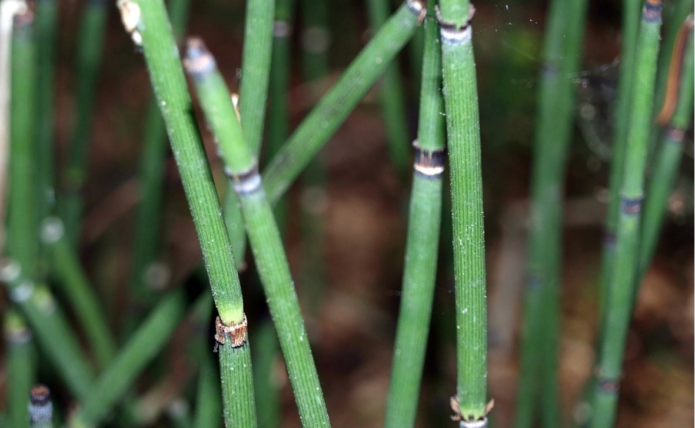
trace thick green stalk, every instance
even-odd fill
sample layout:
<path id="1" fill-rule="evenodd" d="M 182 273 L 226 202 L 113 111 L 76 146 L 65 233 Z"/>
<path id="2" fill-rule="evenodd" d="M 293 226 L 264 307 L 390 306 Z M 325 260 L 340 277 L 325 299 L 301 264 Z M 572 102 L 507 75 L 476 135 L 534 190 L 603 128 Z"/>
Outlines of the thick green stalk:
<path id="1" fill-rule="evenodd" d="M 218 322 L 223 331 L 217 335 L 217 340 L 223 345 L 220 351 L 221 371 L 225 409 L 232 408 L 236 411 L 234 421 L 227 421 L 228 426 L 255 427 L 255 405 L 253 400 L 249 346 L 246 340 L 246 318 L 244 314 L 241 290 L 230 241 L 226 231 L 212 177 L 193 114 L 193 108 L 179 56 L 162 1 L 136 0 L 119 0 L 119 5 L 126 30 L 130 32 L 134 41 L 142 46 L 153 86 L 165 123 L 199 239 L 214 299 L 219 315 Z M 236 338 L 232 339 L 226 330 L 236 331 Z"/>
<path id="2" fill-rule="evenodd" d="M 403 85 L 397 61 L 393 62 L 386 69 L 380 83 L 380 101 L 391 159 L 396 170 L 401 175 L 405 177 L 409 156 L 408 144 L 409 140 L 408 126 L 406 120 L 405 103 L 405 96 L 403 92 Z M 367 2 L 370 25 L 374 34 L 387 21 L 391 11 L 390 2 L 386 0 L 368 0 Z"/>
<path id="3" fill-rule="evenodd" d="M 6 346 L 7 358 L 6 366 L 8 392 L 7 405 L 8 416 L 11 422 L 10 426 L 14 428 L 29 428 L 29 396 L 28 392 L 34 382 L 35 372 L 34 348 L 32 338 L 32 333 L 19 313 L 11 309 L 5 311 L 4 320 L 4 334 Z"/>
<path id="4" fill-rule="evenodd" d="M 413 185 L 410 204 L 410 215 L 406 248 L 403 286 L 394 351 L 393 364 L 384 426 L 391 428 L 414 427 L 430 322 L 435 285 L 440 229 L 442 198 L 442 180 L 445 161 L 444 142 L 443 103 L 441 93 L 441 54 L 438 27 L 434 19 L 427 19 L 425 23 L 425 47 L 423 63 L 420 104 L 420 119 L 414 166 Z M 427 7 L 429 13 L 434 12 L 433 3 Z"/>
<path id="5" fill-rule="evenodd" d="M 94 351 L 101 368 L 107 366 L 116 353 L 116 345 L 100 302 L 95 289 L 90 283 L 81 265 L 71 244 L 67 240 L 61 220 L 56 217 L 49 217 L 42 224 L 42 241 L 49 245 L 52 256 L 53 271 L 62 292 L 67 299 L 87 337 L 91 347 Z"/>
<path id="6" fill-rule="evenodd" d="M 219 378 L 211 355 L 207 354 L 203 356 L 199 373 L 198 385 L 196 399 L 196 406 L 194 416 L 194 427 L 218 428 L 221 422 L 222 404 L 220 400 L 221 395 Z"/>
<path id="7" fill-rule="evenodd" d="M 484 236 L 479 119 L 476 77 L 468 1 L 440 1 L 441 14 L 440 18 L 443 73 L 443 90 L 445 102 L 451 182 L 454 259 L 454 266 L 456 278 L 456 307 L 458 378 L 457 399 L 463 426 L 486 421 L 487 361 L 487 316 Z"/>
<path id="8" fill-rule="evenodd" d="M 685 134 L 693 119 L 693 19 L 691 15 L 682 26 L 683 30 L 682 36 L 686 39 L 685 43 L 673 49 L 673 55 L 679 55 L 681 60 L 675 62 L 672 66 L 680 68 L 680 80 L 675 89 L 677 98 L 673 113 L 667 125 L 663 128 L 662 143 L 652 168 L 652 173 L 647 189 L 641 231 L 638 271 L 636 289 L 649 266 L 655 251 L 666 211 L 668 200 L 674 186 L 681 161 Z"/>
<path id="9" fill-rule="evenodd" d="M 167 146 L 166 131 L 160 110 L 154 98 L 150 103 L 146 117 L 142 157 L 140 167 L 139 183 L 140 201 L 138 208 L 134 239 L 135 239 L 130 282 L 130 293 L 134 301 L 136 314 L 129 318 L 129 323 L 136 325 L 140 318 L 139 314 L 144 312 L 152 305 L 157 293 L 147 281 L 147 271 L 156 260 L 159 254 L 163 199 L 164 195 L 164 171 Z M 179 41 L 183 36 L 187 22 L 190 0 L 171 0 L 169 4 L 170 18 L 174 35 Z"/>
<path id="10" fill-rule="evenodd" d="M 53 428 L 53 405 L 51 400 L 50 391 L 45 385 L 37 384 L 30 389 L 29 396 L 29 404 L 28 408 L 29 412 L 29 420 L 32 428 Z"/>
<path id="11" fill-rule="evenodd" d="M 52 213 L 55 202 L 55 176 L 54 159 L 55 155 L 53 134 L 54 126 L 53 108 L 54 96 L 54 76 L 56 53 L 58 17 L 58 0 L 41 0 L 36 3 L 36 33 L 37 55 L 37 100 L 36 113 L 38 123 L 37 128 L 37 169 L 38 204 L 37 213 L 39 220 L 44 219 Z M 40 252 L 39 269 L 39 275 L 44 276 L 48 270 L 49 258 L 46 250 L 42 248 Z"/>
<path id="12" fill-rule="evenodd" d="M 276 370 L 279 355 L 278 343 L 277 336 L 270 319 L 265 319 L 260 322 L 259 327 L 255 330 L 254 341 L 254 353 L 253 357 L 254 365 L 254 381 L 256 396 L 256 402 L 263 403 L 264 410 L 258 414 L 258 424 L 259 428 L 277 428 L 281 426 L 281 409 L 280 396 L 276 379 L 277 375 Z"/>
<path id="13" fill-rule="evenodd" d="M 0 268 L 0 280 L 4 283 L 10 297 L 22 312 L 33 331 L 38 343 L 54 366 L 72 394 L 79 398 L 86 397 L 89 393 L 93 377 L 89 363 L 82 353 L 79 343 L 62 311 L 57 307 L 57 303 L 47 287 L 38 285 L 22 274 L 20 265 L 13 261 L 7 261 Z"/>
<path id="14" fill-rule="evenodd" d="M 554 1 L 551 6 L 546 35 L 539 98 L 539 111 L 537 117 L 531 195 L 531 228 L 529 236 L 528 285 L 526 291 L 520 386 L 518 392 L 518 410 L 516 427 L 534 427 L 534 406 L 539 402 L 543 425 L 549 428 L 560 426 L 559 391 L 557 381 L 558 357 L 559 301 L 561 281 L 562 239 L 563 224 L 562 217 L 562 196 L 561 192 L 572 134 L 576 92 L 573 78 L 579 70 L 587 4 L 586 0 Z"/>
<path id="15" fill-rule="evenodd" d="M 187 69 L 193 80 L 208 123 L 216 138 L 221 156 L 225 164 L 225 171 L 234 183 L 234 188 L 239 198 L 251 247 L 278 335 L 303 425 L 307 427 L 330 426 L 327 412 L 298 302 L 278 228 L 263 190 L 255 159 L 245 142 L 240 124 L 234 120 L 235 112 L 223 79 L 218 71 L 213 57 L 200 39 L 190 39 L 187 46 L 186 61 Z"/>
<path id="16" fill-rule="evenodd" d="M 104 0 L 89 0 L 84 10 L 78 33 L 78 39 L 76 67 L 76 115 L 74 132 L 69 149 L 67 164 L 63 179 L 63 199 L 60 203 L 61 216 L 65 222 L 66 232 L 70 243 L 76 245 L 79 238 L 83 207 L 83 187 L 86 179 L 89 144 L 94 114 L 94 106 L 99 67 L 101 63 L 108 12 L 111 8 L 110 3 Z"/>
<path id="17" fill-rule="evenodd" d="M 72 419 L 71 426 L 78 427 L 88 427 L 98 425 L 132 384 L 136 377 L 161 350 L 183 318 L 186 305 L 184 290 L 176 290 L 162 300 L 138 329 L 109 366 L 102 372 L 95 384 L 91 389 L 88 397 L 82 399 L 79 410 Z"/>
<path id="18" fill-rule="evenodd" d="M 336 130 L 388 66 L 407 41 L 411 38 L 418 25 L 419 17 L 424 11 L 424 5 L 417 0 L 408 0 L 385 24 L 351 64 L 337 83 L 317 105 L 290 137 L 279 153 L 273 158 L 265 169 L 263 181 L 268 200 L 272 203 L 276 202 Z"/>
<path id="19" fill-rule="evenodd" d="M 242 113 L 241 123 L 247 143 L 251 152 L 257 156 L 260 151 L 263 134 L 271 66 L 275 4 L 275 0 L 249 0 L 247 4 L 243 52 L 242 57 L 242 73 L 240 85 L 240 91 L 239 108 Z"/>
<path id="20" fill-rule="evenodd" d="M 607 295 L 606 311 L 602 328 L 593 410 L 592 428 L 612 427 L 615 419 L 622 363 L 628 330 L 638 264 L 640 212 L 643 196 L 644 176 L 652 113 L 653 95 L 658 57 L 661 21 L 661 0 L 647 0 L 644 7 L 638 43 L 631 117 L 628 138 L 628 149 L 621 192 L 621 208 L 617 231 L 615 259 L 611 281 Z"/>

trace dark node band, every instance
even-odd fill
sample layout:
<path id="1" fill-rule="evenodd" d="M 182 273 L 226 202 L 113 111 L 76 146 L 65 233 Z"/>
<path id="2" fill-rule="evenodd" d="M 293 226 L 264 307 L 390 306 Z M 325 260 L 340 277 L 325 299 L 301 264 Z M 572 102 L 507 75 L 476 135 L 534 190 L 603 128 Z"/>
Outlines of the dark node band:
<path id="1" fill-rule="evenodd" d="M 619 380 L 615 379 L 601 378 L 597 378 L 597 385 L 600 391 L 606 394 L 618 394 L 620 384 Z"/>
<path id="2" fill-rule="evenodd" d="M 406 0 L 406 7 L 414 14 L 418 17 L 418 23 L 421 23 L 424 19 L 426 15 L 427 11 L 425 5 L 422 1 L 418 0 Z"/>
<path id="3" fill-rule="evenodd" d="M 42 384 L 38 384 L 30 389 L 30 401 L 32 405 L 41 406 L 45 405 L 50 402 L 50 392 L 49 388 Z"/>
<path id="4" fill-rule="evenodd" d="M 470 26 L 473 18 L 475 15 L 475 7 L 470 3 L 468 16 L 466 22 L 460 27 L 455 23 L 444 20 L 441 15 L 441 12 L 438 6 L 435 8 L 437 21 L 439 22 L 440 28 L 440 34 L 443 42 L 450 44 L 461 44 L 469 42 L 471 39 L 471 30 Z"/>
<path id="5" fill-rule="evenodd" d="M 216 70 L 217 66 L 214 58 L 209 51 L 201 38 L 195 37 L 190 37 L 186 43 L 186 47 L 185 58 L 183 62 L 185 68 L 188 74 L 195 80 L 200 80 Z"/>
<path id="6" fill-rule="evenodd" d="M 667 126 L 664 130 L 664 134 L 667 139 L 671 142 L 676 143 L 682 143 L 685 137 L 685 131 L 681 129 L 674 126 Z"/>
<path id="7" fill-rule="evenodd" d="M 239 195 L 248 195 L 259 191 L 262 187 L 261 177 L 256 164 L 254 164 L 249 170 L 236 174 L 232 172 L 227 168 L 225 168 L 225 173 L 232 182 L 235 192 Z"/>
<path id="8" fill-rule="evenodd" d="M 51 402 L 50 392 L 49 388 L 44 385 L 39 384 L 31 388 L 30 393 L 29 415 L 31 422 L 35 423 L 38 422 L 49 422 L 52 420 L 53 410 L 53 406 Z"/>
<path id="9" fill-rule="evenodd" d="M 420 148 L 416 139 L 413 143 L 414 153 L 414 169 L 416 174 L 424 178 L 431 179 L 441 178 L 444 171 L 446 159 L 446 153 L 445 149 L 437 150 L 427 150 Z"/>
<path id="10" fill-rule="evenodd" d="M 214 337 L 219 344 L 225 344 L 228 338 L 229 338 L 231 346 L 235 348 L 243 346 L 246 342 L 247 338 L 247 328 L 248 324 L 245 314 L 243 319 L 240 323 L 229 325 L 224 324 L 219 316 L 216 319 L 215 325 L 216 333 Z"/>
<path id="11" fill-rule="evenodd" d="M 662 15 L 662 1 L 647 1 L 643 9 L 643 20 L 648 23 L 657 23 L 661 21 Z"/>
<path id="12" fill-rule="evenodd" d="M 635 215 L 640 213 L 643 200 L 643 196 L 635 198 L 629 198 L 621 195 L 621 211 L 626 214 L 631 215 Z"/>

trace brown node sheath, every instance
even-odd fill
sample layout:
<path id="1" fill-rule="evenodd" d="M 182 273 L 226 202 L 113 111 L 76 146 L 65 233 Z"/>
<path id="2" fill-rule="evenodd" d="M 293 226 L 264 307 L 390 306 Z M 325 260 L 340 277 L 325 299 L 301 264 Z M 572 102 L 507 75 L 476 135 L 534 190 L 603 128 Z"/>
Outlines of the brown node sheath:
<path id="1" fill-rule="evenodd" d="M 457 23 L 446 21 L 442 18 L 441 13 L 439 6 L 435 7 L 437 21 L 438 21 L 441 29 L 451 32 L 462 32 L 468 28 L 471 24 L 473 18 L 474 18 L 476 10 L 472 3 L 471 5 L 470 3 L 468 16 L 466 21 L 461 27 L 457 27 Z"/>
<path id="2" fill-rule="evenodd" d="M 29 417 L 32 422 L 49 422 L 52 420 L 53 412 L 53 406 L 51 402 L 50 389 L 44 385 L 38 384 L 30 389 Z"/>
<path id="3" fill-rule="evenodd" d="M 215 340 L 221 344 L 225 344 L 228 336 L 231 342 L 231 346 L 235 348 L 243 346 L 246 342 L 247 338 L 247 319 L 244 314 L 244 319 L 240 323 L 229 325 L 224 324 L 220 317 L 216 317 L 215 328 L 216 329 Z"/>
<path id="4" fill-rule="evenodd" d="M 418 16 L 417 24 L 420 25 L 424 20 L 427 14 L 427 10 L 425 5 L 422 1 L 418 0 L 406 0 L 406 5 L 409 9 L 412 12 Z"/>
<path id="5" fill-rule="evenodd" d="M 643 13 L 643 21 L 650 23 L 660 22 L 662 17 L 662 0 L 647 0 L 644 6 Z"/>
<path id="6" fill-rule="evenodd" d="M 200 80 L 215 70 L 217 66 L 214 58 L 209 51 L 202 39 L 198 37 L 189 37 L 186 41 L 186 52 L 183 64 L 188 74 L 195 80 Z"/>
<path id="7" fill-rule="evenodd" d="M 418 139 L 413 142 L 414 154 L 414 164 L 413 166 L 416 173 L 426 179 L 434 179 L 441 178 L 445 167 L 445 149 L 437 150 L 426 150 L 421 148 L 418 143 Z"/>
<path id="8" fill-rule="evenodd" d="M 656 121 L 660 126 L 666 126 L 674 114 L 678 99 L 684 55 L 687 45 L 689 35 L 693 28 L 693 15 L 689 15 L 683 23 L 678 31 L 672 52 L 667 78 L 666 89 L 662 108 L 657 116 Z"/>
<path id="9" fill-rule="evenodd" d="M 232 182 L 235 192 L 239 195 L 249 195 L 256 192 L 262 188 L 262 182 L 256 162 L 252 167 L 247 170 L 240 173 L 235 173 L 225 167 L 225 173 Z"/>

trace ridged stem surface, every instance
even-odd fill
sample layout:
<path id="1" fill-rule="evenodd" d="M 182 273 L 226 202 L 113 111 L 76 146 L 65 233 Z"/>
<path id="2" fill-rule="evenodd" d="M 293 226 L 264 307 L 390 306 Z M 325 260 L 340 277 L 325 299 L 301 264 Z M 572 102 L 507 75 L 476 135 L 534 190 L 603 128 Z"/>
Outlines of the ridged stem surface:
<path id="1" fill-rule="evenodd" d="M 418 24 L 418 15 L 407 5 L 402 5 L 378 32 L 352 63 L 338 81 L 297 128 L 276 156 L 270 161 L 263 174 L 263 180 L 267 196 L 271 204 L 276 202 L 343 122 L 367 91 L 383 73 L 396 55 L 413 35 Z M 423 8 L 422 4 L 413 2 L 411 7 Z"/>
<path id="2" fill-rule="evenodd" d="M 661 2 L 657 0 L 647 0 L 644 7 L 637 48 L 637 54 L 634 73 L 634 87 L 625 170 L 621 188 L 621 207 L 617 230 L 615 259 L 607 296 L 606 311 L 602 328 L 596 384 L 593 398 L 594 402 L 591 428 L 608 428 L 614 425 L 617 407 L 620 379 L 629 324 L 638 265 L 640 214 L 643 195 L 644 178 L 650 129 L 652 123 L 653 97 L 660 39 L 661 17 Z"/>

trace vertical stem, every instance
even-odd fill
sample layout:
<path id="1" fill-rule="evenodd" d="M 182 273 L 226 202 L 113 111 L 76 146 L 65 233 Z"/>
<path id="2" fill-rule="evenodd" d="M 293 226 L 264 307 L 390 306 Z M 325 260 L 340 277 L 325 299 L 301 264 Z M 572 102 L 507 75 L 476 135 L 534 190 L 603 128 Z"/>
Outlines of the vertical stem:
<path id="1" fill-rule="evenodd" d="M 420 119 L 418 137 L 415 143 L 413 186 L 411 196 L 402 293 L 394 351 L 393 364 L 384 426 L 390 428 L 413 427 L 415 422 L 434 294 L 440 231 L 443 173 L 445 164 L 443 106 L 441 91 L 441 51 L 437 22 L 431 18 L 425 21 L 425 37 L 420 104 Z M 434 3 L 427 4 L 430 15 L 434 16 Z"/>
<path id="2" fill-rule="evenodd" d="M 199 373 L 198 386 L 196 398 L 196 406 L 194 416 L 194 427 L 218 428 L 220 426 L 222 409 L 220 384 L 218 380 L 218 374 L 215 368 L 214 361 L 209 354 L 203 356 Z"/>
<path id="3" fill-rule="evenodd" d="M 644 7 L 637 48 L 637 54 L 634 73 L 634 84 L 625 171 L 621 187 L 621 205 L 617 231 L 615 261 L 607 296 L 607 302 L 600 343 L 596 385 L 594 392 L 592 428 L 612 427 L 615 419 L 622 363 L 628 330 L 637 271 L 639 239 L 640 212 L 643 196 L 644 177 L 651 120 L 656 70 L 658 57 L 661 21 L 661 0 L 646 0 Z"/>
<path id="4" fill-rule="evenodd" d="M 257 403 L 263 403 L 264 411 L 259 413 L 258 418 L 258 424 L 259 428 L 277 428 L 281 426 L 281 412 L 279 388 L 276 379 L 277 375 L 276 368 L 279 361 L 278 346 L 277 336 L 270 319 L 264 319 L 259 324 L 255 332 L 254 341 L 254 348 L 255 352 L 253 357 L 254 365 L 254 372 L 256 399 Z"/>
<path id="5" fill-rule="evenodd" d="M 395 169 L 401 176 L 405 176 L 409 157 L 408 144 L 410 138 L 406 121 L 405 107 L 406 103 L 403 91 L 403 85 L 397 61 L 393 61 L 386 69 L 380 83 L 380 100 L 384 124 L 385 125 L 389 151 Z M 391 12 L 389 0 L 367 0 L 370 26 L 374 34 L 386 22 Z"/>
<path id="6" fill-rule="evenodd" d="M 10 309 L 4 314 L 4 333 L 7 352 L 8 394 L 7 405 L 8 416 L 13 428 L 27 428 L 29 420 L 29 396 L 28 392 L 34 382 L 35 370 L 34 348 L 31 331 L 19 313 Z"/>
<path id="7" fill-rule="evenodd" d="M 76 246 L 78 241 L 83 208 L 83 187 L 86 179 L 89 142 L 91 135 L 96 88 L 98 81 L 98 74 L 102 56 L 108 12 L 111 8 L 109 2 L 102 0 L 89 0 L 86 5 L 78 32 L 78 39 L 76 69 L 76 76 L 77 88 L 76 101 L 77 105 L 75 126 L 72 141 L 69 147 L 68 159 L 63 179 L 63 199 L 60 203 L 61 216 L 65 222 L 66 232 L 70 243 Z"/>

